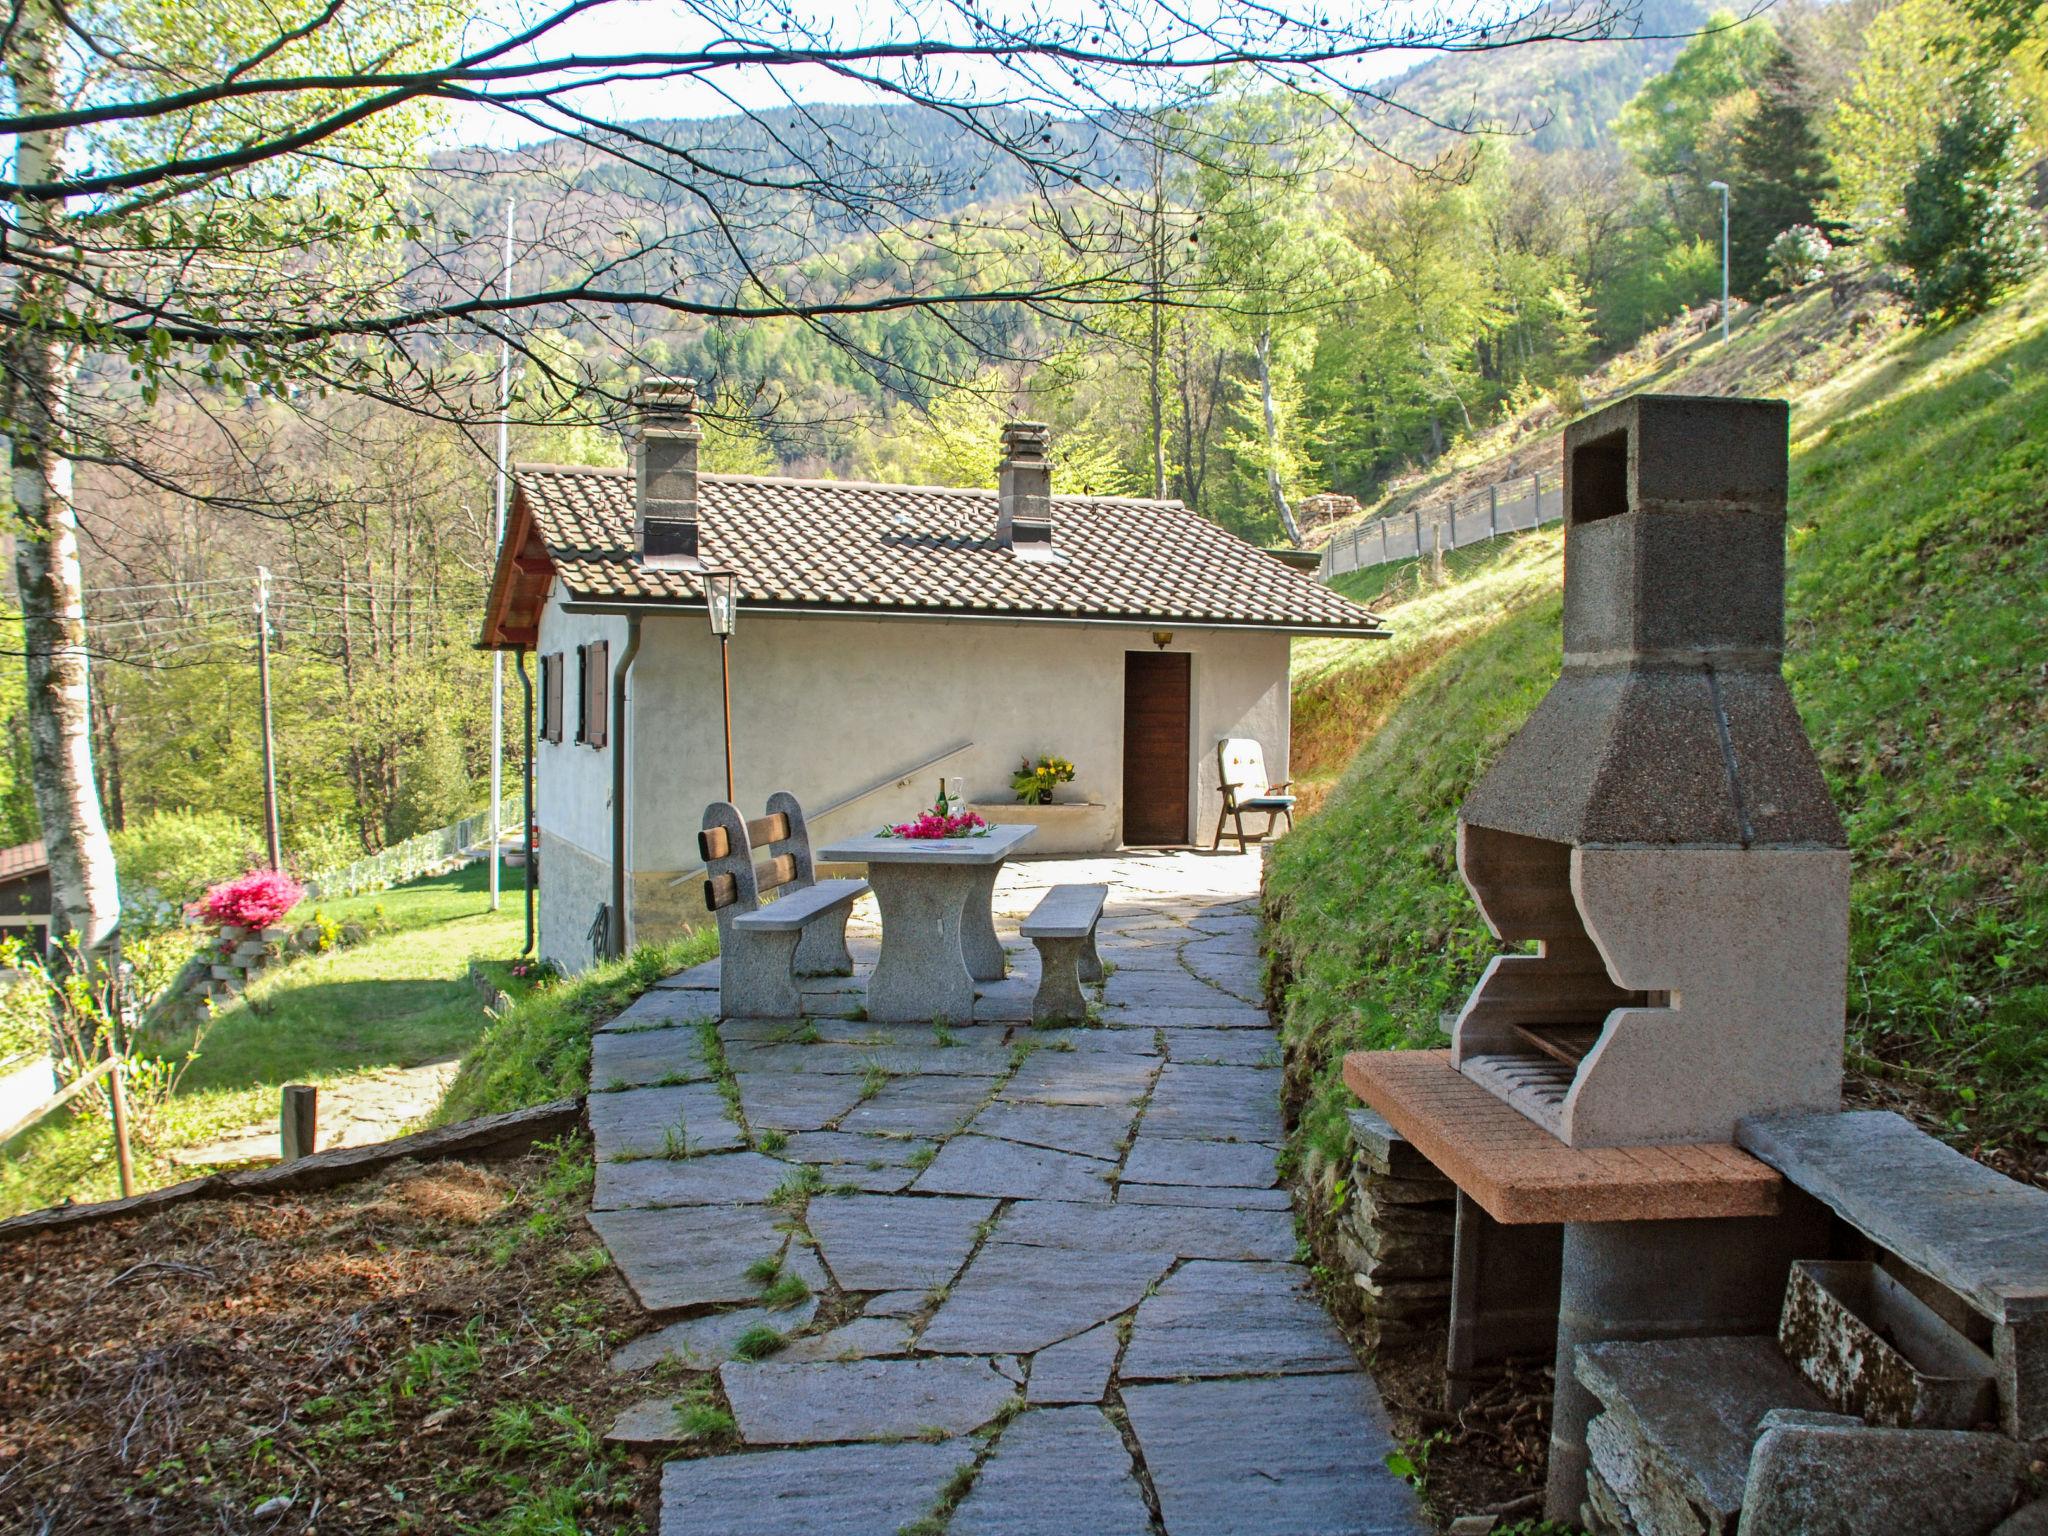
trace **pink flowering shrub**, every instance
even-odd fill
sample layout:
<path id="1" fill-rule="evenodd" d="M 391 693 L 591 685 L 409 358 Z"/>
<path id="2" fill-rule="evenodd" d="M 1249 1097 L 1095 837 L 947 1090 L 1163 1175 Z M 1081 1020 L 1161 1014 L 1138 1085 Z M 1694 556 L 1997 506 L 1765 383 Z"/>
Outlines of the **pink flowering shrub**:
<path id="1" fill-rule="evenodd" d="M 304 898 L 304 888 L 284 873 L 270 870 L 256 870 L 236 879 L 208 888 L 197 909 L 208 920 L 220 926 L 232 925 L 254 930 L 274 926 Z"/>
<path id="2" fill-rule="evenodd" d="M 925 811 L 912 821 L 885 828 L 882 835 L 907 839 L 932 840 L 983 835 L 987 829 L 987 823 L 978 813 L 967 811 L 949 815 L 935 809 Z"/>

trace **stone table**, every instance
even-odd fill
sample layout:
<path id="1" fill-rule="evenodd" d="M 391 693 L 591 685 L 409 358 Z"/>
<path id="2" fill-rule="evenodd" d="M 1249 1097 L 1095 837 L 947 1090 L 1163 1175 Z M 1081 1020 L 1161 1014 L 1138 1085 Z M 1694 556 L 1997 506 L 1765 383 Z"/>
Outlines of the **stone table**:
<path id="1" fill-rule="evenodd" d="M 998 824 L 982 836 L 938 839 L 909 839 L 874 835 L 844 839 L 818 851 L 817 859 L 833 864 L 864 864 L 882 917 L 882 949 L 868 984 L 868 1017 L 883 1021 L 930 1021 L 940 1017 L 961 1024 L 973 1018 L 974 982 L 999 980 L 1005 973 L 1005 956 L 993 927 L 992 893 L 1003 863 L 1037 833 L 1034 825 Z"/>

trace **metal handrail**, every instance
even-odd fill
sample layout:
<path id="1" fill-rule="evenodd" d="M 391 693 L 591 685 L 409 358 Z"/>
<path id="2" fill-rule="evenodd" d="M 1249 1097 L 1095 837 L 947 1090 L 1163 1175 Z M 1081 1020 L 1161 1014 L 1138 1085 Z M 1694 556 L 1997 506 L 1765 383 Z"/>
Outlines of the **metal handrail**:
<path id="1" fill-rule="evenodd" d="M 806 820 L 814 823 L 887 789 L 905 784 L 913 777 L 936 765 L 973 748 L 977 744 L 971 740 L 963 740 L 901 770 L 879 778 L 862 788 L 840 798 L 815 811 L 806 810 Z M 680 885 L 698 878 L 705 872 L 701 865 L 683 871 L 669 881 L 670 886 Z"/>

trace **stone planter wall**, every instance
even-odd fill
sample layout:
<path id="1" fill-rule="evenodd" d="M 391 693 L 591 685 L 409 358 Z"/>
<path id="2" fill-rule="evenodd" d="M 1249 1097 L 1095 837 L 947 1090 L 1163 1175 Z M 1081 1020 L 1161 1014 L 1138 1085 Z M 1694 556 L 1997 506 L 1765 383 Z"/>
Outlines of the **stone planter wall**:
<path id="1" fill-rule="evenodd" d="M 1038 827 L 1038 833 L 1022 852 L 1027 856 L 1101 853 L 1112 852 L 1118 847 L 1120 830 L 1110 807 L 1095 800 L 1057 801 L 1047 806 L 1010 801 L 976 801 L 968 807 L 991 823 L 1026 824 Z"/>
<path id="2" fill-rule="evenodd" d="M 240 995 L 257 975 L 300 955 L 319 952 L 321 930 L 317 924 L 309 922 L 296 927 L 276 926 L 255 930 L 225 924 L 173 981 L 152 1011 L 153 1024 L 195 1024 Z M 367 936 L 360 924 L 349 923 L 342 925 L 334 947 L 347 947 Z"/>

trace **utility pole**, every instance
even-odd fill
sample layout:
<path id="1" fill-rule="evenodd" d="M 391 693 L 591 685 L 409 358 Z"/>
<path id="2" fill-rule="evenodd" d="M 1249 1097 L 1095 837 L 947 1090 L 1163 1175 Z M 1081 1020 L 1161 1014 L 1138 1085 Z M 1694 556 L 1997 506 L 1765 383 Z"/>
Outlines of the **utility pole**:
<path id="1" fill-rule="evenodd" d="M 269 663 L 269 622 L 268 615 L 271 574 L 267 567 L 258 567 L 255 610 L 257 618 L 259 685 L 260 690 L 265 820 L 269 867 L 274 871 L 282 869 L 282 862 L 276 782 L 272 698 Z"/>
<path id="2" fill-rule="evenodd" d="M 1729 210 L 1730 188 L 1728 183 L 1719 180 L 1708 183 L 1709 190 L 1720 192 L 1722 220 L 1721 339 L 1724 345 L 1729 341 L 1730 265 Z"/>
<path id="3" fill-rule="evenodd" d="M 502 788 L 504 659 L 501 649 L 492 653 L 490 806 L 489 821 L 489 908 L 495 912 L 501 907 L 501 814 Z M 511 370 L 509 339 L 501 339 L 500 377 L 499 381 L 500 411 L 498 427 L 493 554 L 494 563 L 500 557 L 505 535 L 508 495 L 509 409 Z M 511 296 L 513 256 L 512 239 L 516 199 L 508 200 L 503 251 L 502 290 L 508 301 Z M 523 811 L 530 824 L 532 809 L 528 804 Z"/>

